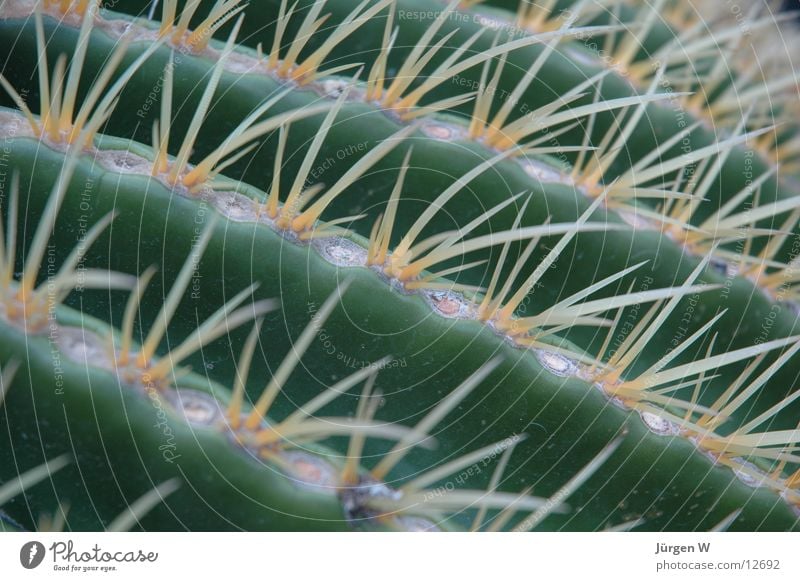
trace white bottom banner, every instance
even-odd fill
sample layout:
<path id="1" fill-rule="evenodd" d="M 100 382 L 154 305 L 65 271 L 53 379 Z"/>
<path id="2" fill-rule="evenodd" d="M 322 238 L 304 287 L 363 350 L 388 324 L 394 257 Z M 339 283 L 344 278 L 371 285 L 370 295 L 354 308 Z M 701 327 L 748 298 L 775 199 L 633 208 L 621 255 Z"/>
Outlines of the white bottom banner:
<path id="1" fill-rule="evenodd" d="M 543 576 L 582 575 L 617 580 L 670 579 L 800 579 L 800 535 L 775 533 L 721 533 L 699 534 L 665 533 L 555 533 L 459 534 L 364 533 L 356 534 L 308 533 L 140 533 L 10 534 L 0 535 L 0 579 L 82 578 L 123 580 L 160 579 L 193 573 L 205 579 L 308 579 L 343 580 L 372 579 L 379 581 L 444 578 L 461 580 L 480 579 L 537 579 Z"/>

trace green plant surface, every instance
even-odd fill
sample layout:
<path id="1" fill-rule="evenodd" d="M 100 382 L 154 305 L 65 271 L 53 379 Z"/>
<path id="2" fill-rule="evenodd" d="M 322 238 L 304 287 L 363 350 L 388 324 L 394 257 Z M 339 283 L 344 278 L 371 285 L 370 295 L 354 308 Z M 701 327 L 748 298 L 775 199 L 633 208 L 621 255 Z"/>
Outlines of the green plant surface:
<path id="1" fill-rule="evenodd" d="M 632 229 L 589 239 L 580 252 L 570 245 L 563 253 L 575 267 L 567 272 L 552 268 L 537 289 L 537 310 L 543 309 L 593 283 L 641 261 L 649 261 L 643 269 L 624 278 L 616 289 L 624 289 L 635 281 L 638 289 L 672 286 L 685 280 L 698 264 L 680 246 L 653 231 Z M 795 317 L 775 317 L 774 312 L 785 313 L 786 307 L 771 302 L 740 276 L 719 273 L 719 264 L 702 279 L 725 286 L 725 292 L 700 294 L 687 322 L 681 314 L 667 323 L 673 334 L 661 333 L 662 341 L 652 341 L 650 363 L 681 338 L 700 328 L 723 309 L 733 310 L 720 323 L 721 349 L 740 347 L 764 340 L 765 327 L 770 338 L 792 335 L 796 325 Z M 514 162 L 501 160 L 488 172 L 475 178 L 468 193 L 472 203 L 464 203 L 462 194 L 447 204 L 444 211 L 436 214 L 429 226 L 434 232 L 463 227 L 488 208 L 506 201 L 510 195 L 526 191 L 532 194 L 520 223 L 526 225 L 542 224 L 546 219 L 565 222 L 576 219 L 590 204 L 573 186 L 534 180 Z M 464 175 L 493 153 L 471 142 L 416 138 L 409 141 L 414 147 L 403 193 L 415 201 L 415 208 L 434 199 L 458 176 Z M 360 150 L 340 161 L 341 153 L 353 150 L 353 134 L 361 136 L 357 144 L 362 150 L 395 134 L 404 127 L 367 105 L 347 101 L 323 143 L 308 180 L 330 183 L 339 179 L 357 161 Z M 402 145 L 363 178 L 347 186 L 325 212 L 331 220 L 368 211 L 370 218 L 354 222 L 350 227 L 366 236 L 389 195 L 394 182 L 378 169 L 402 164 Z M 203 127 L 230 130 L 260 104 L 263 95 L 274 95 L 280 85 L 266 75 L 221 74 L 219 93 L 223 95 L 210 110 Z M 195 89 L 210 77 L 213 62 L 183 54 L 176 62 L 173 102 L 186 103 L 172 118 L 172 143 L 179 143 L 202 95 Z M 147 114 L 158 115 L 159 107 L 148 97 L 153 88 L 163 85 L 163 68 L 170 50 L 165 46 L 141 67 L 140 74 L 147 73 L 146 80 L 127 86 L 117 111 L 130 111 L 141 103 L 149 103 Z M 321 114 L 292 124 L 287 152 L 300 150 L 301 154 L 284 154 L 285 170 L 291 176 L 304 160 L 304 148 L 319 131 Z M 243 180 L 267 188 L 271 187 L 274 147 L 267 145 L 240 175 Z M 271 112 L 295 111 L 319 100 L 316 90 L 292 91 L 272 106 Z M 94 77 L 116 44 L 96 29 L 91 34 L 106 47 L 87 54 L 87 76 Z M 516 203 L 480 225 L 480 233 L 510 229 L 521 207 Z M 118 135 L 127 135 L 138 127 L 138 137 L 150 136 L 150 122 L 119 113 L 120 123 L 111 122 Z M 57 54 L 73 50 L 77 29 L 61 26 L 48 44 Z M 472 285 L 485 285 L 498 258 L 498 252 L 474 257 L 491 259 L 488 268 L 462 272 L 461 280 Z M 569 337 L 591 351 L 598 351 L 603 339 L 591 330 L 575 329 Z M 209 154 L 220 140 L 200 131 L 195 150 L 198 155 Z M 398 213 L 396 231 L 408 230 L 415 218 L 412 211 Z M 25 35 L 9 31 L 8 35 L 33 43 L 33 23 L 27 22 Z M 776 400 L 785 396 L 786 377 L 778 377 Z M 18 45 L 19 54 L 37 54 L 33 46 Z M 766 218 L 764 227 L 774 226 L 774 218 Z M 544 256 L 539 252 L 529 264 L 534 264 Z M 626 249 L 615 253 L 607 252 L 608 247 Z M 523 249 L 514 247 L 510 255 L 519 255 Z M 506 275 L 513 263 L 507 260 Z M 66 45 L 58 43 L 63 33 Z M 129 59 L 144 50 L 144 44 Z M 606 220 L 619 219 L 612 213 Z M 524 265 L 521 277 L 530 269 Z M 88 65 L 96 54 L 95 65 Z"/>
<path id="2" fill-rule="evenodd" d="M 645 92 L 660 63 L 665 65 L 663 85 L 679 95 L 677 107 L 684 109 L 671 122 L 685 128 L 687 116 L 700 118 L 712 135 L 698 138 L 707 141 L 734 130 L 752 105 L 746 127 L 758 130 L 771 123 L 775 128 L 753 142 L 767 165 L 757 167 L 758 174 L 781 157 L 781 174 L 793 183 L 783 185 L 789 193 L 798 191 L 796 181 L 800 159 L 791 61 L 796 33 L 791 14 L 778 15 L 767 2 L 754 4 L 748 10 L 711 0 L 690 5 L 682 1 L 662 0 L 654 4 L 633 0 L 610 2 L 537 2 L 494 0 L 479 2 L 453 2 L 441 33 L 456 33 L 432 59 L 435 64 L 482 26 L 514 36 L 552 32 L 571 18 L 577 26 L 617 24 L 618 30 L 606 34 L 585 32 L 565 49 L 569 63 L 554 57 L 545 68 L 544 83 L 534 82 L 523 103 L 530 106 L 539 98 L 552 99 L 550 81 L 558 81 L 571 71 L 587 64 L 590 70 L 607 69 L 622 82 L 609 84 L 612 96 L 633 86 Z M 399 33 L 388 62 L 398 68 L 439 11 L 447 9 L 449 2 L 426 3 L 403 0 L 397 4 L 395 23 Z M 352 34 L 329 53 L 329 62 L 339 66 L 376 59 L 376 40 L 380 38 L 380 19 L 364 19 L 362 34 Z M 243 8 L 251 17 L 243 22 L 243 43 L 268 47 L 273 39 L 281 0 L 272 0 Z M 354 9 L 348 2 L 327 2 L 320 13 L 331 16 L 306 42 L 308 51 L 319 48 L 325 39 L 337 31 L 337 23 Z M 445 93 L 479 87 L 476 71 L 468 71 L 440 87 Z M 113 5 L 119 11 L 139 16 L 151 10 L 150 1 L 124 0 Z M 287 23 L 285 37 L 296 33 L 309 7 L 321 5 L 310 1 L 295 7 L 295 18 Z M 215 5 L 195 6 L 191 25 L 200 27 Z M 521 75 L 528 69 L 530 54 L 510 63 Z M 520 82 L 517 75 L 497 90 L 502 99 Z M 475 45 L 485 49 L 494 36 L 487 30 Z M 651 127 L 640 127 L 637 134 L 649 140 L 653 133 Z M 727 67 L 724 63 L 735 59 L 741 66 Z M 735 172 L 728 172 L 725 180 L 735 180 Z M 616 120 L 607 116 L 604 127 Z M 572 134 L 582 140 L 582 130 Z M 736 168 L 734 158 L 727 167 Z M 640 151 L 630 149 L 626 155 Z"/>
<path id="3" fill-rule="evenodd" d="M 456 425 L 436 433 L 440 442 L 432 464 L 440 463 L 472 449 L 489 446 L 511 435 L 530 434 L 507 463 L 516 486 L 536 484 L 536 489 L 555 493 L 560 485 L 598 452 L 596 442 L 609 441 L 620 431 L 627 433 L 619 454 L 625 453 L 625 469 L 651 464 L 657 467 L 632 490 L 613 485 L 623 468 L 609 464 L 611 481 L 596 475 L 598 489 L 587 486 L 574 494 L 575 502 L 603 508 L 568 516 L 550 515 L 550 525 L 593 529 L 647 517 L 648 526 L 660 527 L 680 513 L 682 519 L 696 519 L 696 527 L 718 522 L 742 505 L 746 506 L 739 517 L 744 526 L 765 511 L 774 516 L 757 526 L 783 530 L 796 518 L 790 507 L 768 490 L 754 491 L 727 468 L 715 466 L 690 443 L 667 427 L 667 435 L 652 432 L 635 412 L 617 408 L 589 383 L 579 378 L 580 366 L 545 348 L 532 352 L 515 349 L 477 321 L 447 319 L 437 315 L 420 294 L 405 295 L 392 290 L 385 280 L 368 269 L 331 264 L 330 256 L 339 256 L 340 239 L 322 239 L 321 244 L 297 244 L 246 217 L 241 204 L 230 204 L 230 193 L 209 191 L 205 198 L 178 196 L 146 176 L 122 176 L 104 168 L 97 153 L 76 166 L 75 186 L 67 189 L 59 220 L 75 223 L 86 184 L 91 184 L 96 212 L 101 216 L 112 209 L 117 212 L 109 245 L 115 249 L 113 268 L 141 270 L 140 250 L 135 245 L 126 253 L 113 239 L 147 238 L 158 248 L 173 247 L 196 236 L 199 223 L 218 207 L 238 215 L 237 220 L 215 226 L 198 280 L 225 280 L 224 294 L 253 282 L 260 283 L 255 296 L 293 296 L 291 306 L 284 301 L 283 318 L 264 330 L 270 335 L 322 303 L 344 276 L 350 282 L 339 317 L 334 313 L 325 325 L 314 354 L 317 378 L 341 378 L 353 364 L 342 352 L 328 353 L 329 345 L 356 344 L 361 361 L 376 361 L 390 353 L 395 363 L 380 372 L 376 386 L 386 397 L 385 419 L 398 423 L 434 406 L 444 393 L 462 383 L 482 362 L 500 354 L 503 360 L 484 389 L 477 389 Z M 13 147 L 15 154 L 36 161 L 21 174 L 31 178 L 21 183 L 24 192 L 48 191 L 43 186 L 54 181 L 43 168 L 60 168 L 59 152 L 49 152 L 35 141 L 20 139 Z M 687 509 L 685 514 L 671 504 L 694 494 L 708 495 L 723 490 L 711 513 Z M 229 265 L 252 248 L 259 248 L 259 263 L 250 263 L 246 277 Z M 136 146 L 104 138 L 106 148 L 127 153 L 127 167 L 135 167 Z M 290 524 L 276 520 L 234 521 L 239 528 L 291 528 Z M 131 410 L 123 417 L 107 414 L 120 423 L 115 429 L 99 427 L 103 434 L 127 429 L 135 414 Z M 293 385 L 292 400 L 307 400 L 316 395 L 314 387 Z M 164 255 L 164 270 L 171 273 L 182 267 L 182 254 Z M 706 474 L 699 484 L 695 478 L 672 483 L 675 472 L 687 465 L 691 474 Z M 188 433 L 175 445 L 189 456 L 199 456 Z M 97 441 L 95 421 L 85 421 L 85 413 L 74 411 L 66 417 L 81 417 L 81 425 L 92 426 L 90 440 Z M 210 291 L 201 284 L 203 300 L 219 305 L 213 283 Z M 190 528 L 220 527 L 221 523 L 187 519 Z M 135 393 L 142 414 L 154 414 L 152 405 Z M 151 439 L 162 437 L 144 418 L 139 422 Z M 165 478 L 170 476 L 147 464 L 133 468 Z M 437 361 L 451 362 L 431 378 L 430 366 Z M 132 442 L 126 439 L 123 446 L 139 446 L 146 436 L 134 434 Z M 125 466 L 95 470 L 119 476 Z M 782 347 L 797 339 L 762 345 L 762 349 Z M 32 403 L 11 403 L 9 409 L 29 410 Z M 367 242 L 354 235 L 348 239 L 366 251 Z M 195 306 L 195 316 L 202 320 L 212 315 Z M 45 389 L 48 370 L 33 384 Z M 549 459 L 547 472 L 542 473 L 540 456 Z M 92 409 L 102 409 L 105 404 L 92 397 Z M 76 390 L 70 390 L 81 404 L 88 400 Z M 431 394 L 426 386 L 432 379 L 439 388 Z M 4 344 L 30 346 L 31 342 L 16 340 Z M 203 355 L 213 358 L 214 346 L 207 346 Z M 154 465 L 167 468 L 157 453 Z M 352 320 L 362 321 L 370 326 L 353 327 Z M 56 417 L 63 416 L 62 405 L 57 403 Z M 128 459 L 132 452 L 110 455 Z M 432 354 L 429 345 L 438 345 L 440 352 Z M 255 517 L 251 506 L 241 513 Z M 118 390 L 110 390 L 110 398 L 119 398 Z M 37 407 L 37 414 L 47 414 L 46 407 Z M 116 385 L 112 378 L 96 382 Z M 659 409 L 644 404 L 641 411 Z M 486 416 L 497 420 L 486 426 Z M 568 435 L 586 433 L 578 440 Z M 265 196 L 249 189 L 246 194 Z M 232 508 L 225 514 L 240 515 Z M 135 405 L 125 401 L 125 410 Z"/>
<path id="4" fill-rule="evenodd" d="M 420 39 L 436 22 L 437 14 L 445 13 L 436 40 L 451 34 L 440 50 L 433 53 L 426 71 L 432 71 L 457 49 L 478 33 L 483 32 L 469 47 L 468 55 L 489 50 L 496 36 L 474 11 L 458 9 L 458 2 L 432 4 L 421 0 L 397 0 L 393 23 L 399 33 L 387 58 L 390 69 L 398 69 Z M 553 52 L 518 99 L 527 106 L 514 112 L 517 116 L 545 105 L 608 68 L 598 51 L 613 63 L 624 56 L 625 43 L 614 41 L 608 49 L 604 36 L 587 31 L 574 42 L 566 42 Z M 643 71 L 634 84 L 612 67 L 601 86 L 602 99 L 610 99 L 647 91 L 652 76 L 658 71 L 658 51 L 670 35 L 667 25 L 647 16 L 658 12 L 657 7 L 645 6 L 640 13 L 631 8 L 621 8 L 623 12 L 636 12 L 636 23 L 646 27 L 658 41 L 648 47 L 646 32 L 625 21 L 624 15 L 609 21 L 625 23 L 617 34 L 633 38 L 633 46 L 642 45 L 646 58 L 639 58 Z M 628 146 L 608 176 L 608 181 L 657 144 L 692 124 L 692 113 L 681 109 L 682 103 L 669 102 L 666 106 L 650 106 L 647 112 L 647 122 L 642 121 L 626 140 Z M 365 63 L 369 66 L 379 58 L 386 18 L 363 19 L 357 33 L 349 36 L 330 51 L 325 69 Z M 354 10 L 353 3 L 337 0 L 329 0 L 323 4 L 304 0 L 298 3 L 284 33 L 284 43 L 300 30 L 312 5 L 319 9 L 319 15 L 329 15 L 318 33 L 306 41 L 306 55 L 317 49 Z M 260 43 L 266 52 L 272 44 L 281 0 L 269 0 L 246 6 L 241 42 L 253 47 Z M 547 42 L 541 42 L 509 53 L 497 90 L 501 100 L 524 81 L 526 73 Z M 475 66 L 459 73 L 454 81 L 443 82 L 427 94 L 428 103 L 463 94 L 478 87 L 482 67 Z M 722 119 L 711 117 L 706 126 L 692 133 L 689 147 L 695 150 L 721 139 L 724 132 L 715 133 L 714 128 L 724 128 L 726 132 L 734 130 L 739 118 L 722 123 Z M 745 179 L 740 175 L 744 150 L 733 153 L 722 171 L 725 175 L 725 190 L 740 189 Z M 508 33 L 517 39 L 526 32 L 515 23 L 511 11 L 492 12 L 502 35 Z M 745 25 L 756 38 L 765 15 L 760 13 L 743 22 L 723 20 L 720 25 L 728 36 Z M 616 115 L 600 115 L 594 128 L 598 142 L 608 128 L 619 122 Z M 563 146 L 582 143 L 586 130 L 582 127 L 559 137 Z M 670 54 L 683 65 L 696 64 L 696 54 L 674 48 Z M 676 82 L 664 83 L 677 94 L 692 89 Z M 756 158 L 754 169 L 756 176 L 768 170 L 769 166 Z M 775 183 L 764 189 L 764 195 L 774 196 Z M 740 116 L 748 111 L 741 103 L 734 115 Z M 473 105 L 469 102 L 460 108 L 471 115 Z M 785 186 L 781 197 L 794 194 L 794 190 Z M 777 58 L 790 59 L 785 46 Z M 682 153 L 679 145 L 672 148 L 670 156 Z M 699 68 L 689 74 L 699 78 L 704 72 Z M 140 13 L 142 6 L 135 4 L 129 12 Z M 588 94 L 578 105 L 592 102 Z M 605 10 L 614 15 L 614 6 Z M 781 78 L 783 89 L 788 82 Z"/>
<path id="5" fill-rule="evenodd" d="M 414 9 L 415 1 L 313 4 L 341 45 L 314 61 L 318 44 L 306 45 L 294 66 L 253 73 L 255 51 L 235 45 L 253 22 L 270 22 L 281 12 L 290 38 L 299 17 L 285 18 L 286 4 L 260 3 L 243 18 L 236 2 L 210 20 L 227 42 L 195 35 L 182 16 L 162 25 L 134 21 L 134 42 L 121 41 L 115 13 L 77 1 L 56 21 L 62 7 L 46 2 L 44 16 L 25 1 L 0 9 L 0 35 L 8 62 L 1 81 L 13 108 L 0 108 L 0 129 L 10 181 L 3 185 L 4 242 L 0 251 L 0 366 L 21 365 L 0 417 L 0 484 L 67 452 L 75 464 L 3 506 L 9 522 L 30 529 L 54 509 L 55 529 L 236 530 L 793 530 L 798 529 L 797 382 L 800 344 L 793 275 L 799 198 L 742 144 L 759 136 L 746 122 L 718 143 L 703 127 L 691 132 L 688 161 L 674 153 L 680 138 L 654 82 L 641 96 L 612 74 L 586 84 L 598 68 L 575 56 L 574 31 L 527 35 L 450 75 L 481 81 L 476 106 L 492 108 L 488 78 L 524 87 L 519 98 L 543 106 L 572 94 L 563 110 L 539 114 L 558 134 L 554 142 L 504 144 L 504 133 L 474 135 L 476 117 L 458 118 L 464 99 L 444 82 L 418 100 L 390 102 L 391 88 L 377 89 L 382 57 L 393 72 L 411 52 L 364 47 L 378 67 L 349 78 L 336 53 L 347 43 L 386 38 L 386 11 Z M 398 11 L 396 47 L 411 47 L 432 23 L 417 18 L 403 24 Z M 601 180 L 583 165 L 616 117 L 627 121 L 601 148 Z M 444 38 L 452 51 L 477 20 Z M 700 180 L 671 178 L 696 164 Z M 512 77 L 533 67 L 534 83 Z"/>

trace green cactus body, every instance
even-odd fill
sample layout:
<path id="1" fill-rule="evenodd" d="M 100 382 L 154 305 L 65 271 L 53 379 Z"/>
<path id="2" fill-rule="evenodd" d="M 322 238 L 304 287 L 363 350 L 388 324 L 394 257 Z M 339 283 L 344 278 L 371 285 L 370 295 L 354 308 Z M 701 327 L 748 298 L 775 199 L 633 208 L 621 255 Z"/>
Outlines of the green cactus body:
<path id="1" fill-rule="evenodd" d="M 24 200 L 18 248 L 43 248 L 43 236 L 29 227 L 39 215 L 54 221 L 52 261 L 65 261 L 91 224 L 114 224 L 78 257 L 90 267 L 140 274 L 156 260 L 163 275 L 136 303 L 140 323 L 114 292 L 101 300 L 59 289 L 58 326 L 83 339 L 55 347 L 64 363 L 64 395 L 53 385 L 53 344 L 33 323 L 46 318 L 29 297 L 36 272 L 14 284 L 0 325 L 3 365 L 24 360 L 28 384 L 6 396 L 8 433 L 26 433 L 35 415 L 70 433 L 76 464 L 99 475 L 76 495 L 102 497 L 92 509 L 72 509 L 67 521 L 76 528 L 106 528 L 132 500 L 179 474 L 186 483 L 141 521 L 147 529 L 577 529 L 711 529 L 721 523 L 740 529 L 792 530 L 798 526 L 795 381 L 798 343 L 790 283 L 760 288 L 743 275 L 718 272 L 728 235 L 700 236 L 709 215 L 694 211 L 691 195 L 729 208 L 716 224 L 723 231 L 758 223 L 748 250 L 768 265 L 762 276 L 791 271 L 798 202 L 760 161 L 738 146 L 753 135 L 730 137 L 712 156 L 710 132 L 691 132 L 690 159 L 708 173 L 687 192 L 649 184 L 681 171 L 675 114 L 652 89 L 638 98 L 624 82 L 606 75 L 596 102 L 574 99 L 553 122 L 557 147 L 529 143 L 522 155 L 503 141 L 514 129 L 496 134 L 443 111 L 464 109 L 458 88 L 443 82 L 417 99 L 411 86 L 394 101 L 363 98 L 377 91 L 375 76 L 351 86 L 348 78 L 315 74 L 335 53 L 302 61 L 278 75 L 252 71 L 254 51 L 204 40 L 177 24 L 181 46 L 202 47 L 196 54 L 141 39 L 121 46 L 115 15 L 78 4 L 60 24 L 22 4 L 1 14 L 0 31 L 17 63 L 4 77 L 17 108 L 25 108 L 25 77 L 34 69 L 46 36 L 49 61 L 66 52 L 83 67 L 52 95 L 92 99 L 78 78 L 95 79 L 111 56 L 120 60 L 120 93 L 78 123 L 60 108 L 55 131 L 38 114 L 0 108 L 0 127 Z M 547 53 L 564 32 L 495 52 L 510 74 L 499 76 L 511 92 L 530 65 L 555 94 L 568 94 L 598 70 L 568 50 Z M 631 156 L 613 156 L 596 184 L 549 157 L 560 152 L 582 169 L 591 131 L 603 137 L 619 108 L 631 119 L 643 115 L 658 131 L 620 130 Z M 345 32 L 349 15 L 371 10 L 357 37 L 385 28 L 387 4 L 327 2 L 331 25 Z M 3 448 L 3 479 L 13 477 L 18 454 L 32 467 L 67 450 L 22 438 Z M 286 421 L 351 375 L 359 380 L 324 404 L 336 420 L 320 428 L 314 406 L 307 423 Z M 25 526 L 57 501 L 45 493 L 5 510 Z M 755 216 L 739 218 L 750 194 L 740 166 L 747 158 L 758 186 Z M 496 69 L 477 60 L 457 73 L 484 86 Z M 424 22 L 398 22 L 398 47 L 424 34 Z M 165 459 L 159 413 L 166 416 L 180 459 Z M 531 83 L 519 97 L 538 108 L 553 101 Z M 126 338 L 134 327 L 147 337 L 115 352 L 112 337 Z M 275 18 L 280 8 L 268 2 L 253 8 L 264 22 Z M 668 232 L 636 225 L 660 211 Z M 471 35 L 474 19 L 446 41 L 452 48 Z M 146 335 L 148 319 L 157 328 L 166 312 L 169 331 Z M 646 152 L 671 160 L 659 174 Z M 258 337 L 269 337 L 269 350 L 252 357 Z M 110 287 L 130 286 L 129 278 L 112 272 Z M 264 316 L 251 335 L 234 328 Z M 491 47 L 490 35 L 481 35 L 471 49 Z M 314 476 L 322 481 L 323 493 L 302 480 Z M 372 50 L 373 62 L 399 57 Z M 404 0 L 393 9 L 414 10 L 418 3 Z M 268 143 L 254 152 L 248 144 L 260 138 Z M 630 165 L 649 179 L 631 178 Z M 74 478 L 67 467 L 55 481 Z"/>
<path id="2" fill-rule="evenodd" d="M 615 274 L 634 262 L 651 261 L 642 271 L 622 281 L 619 288 L 627 287 L 636 279 L 637 288 L 666 287 L 684 281 L 697 264 L 681 247 L 650 230 L 631 230 L 604 235 L 618 238 L 612 242 L 595 242 L 599 237 L 589 237 L 582 253 L 571 247 L 564 253 L 576 266 L 572 277 L 558 276 L 558 270 L 553 270 L 538 291 L 542 307 L 554 305 L 559 297 L 582 289 L 598 280 Z M 517 162 L 498 162 L 491 172 L 477 176 L 466 194 L 479 203 L 463 203 L 463 193 L 432 219 L 430 227 L 442 231 L 464 226 L 486 209 L 506 201 L 509 195 L 527 191 L 532 194 L 521 225 L 541 224 L 547 218 L 558 223 L 576 219 L 590 203 L 576 197 L 575 187 L 557 182 L 563 181 L 551 165 L 539 163 L 527 167 L 543 180 L 552 179 L 556 184 L 531 178 Z M 702 294 L 688 326 L 673 324 L 683 335 L 699 328 L 721 310 L 733 308 L 735 313 L 719 323 L 731 325 L 722 334 L 733 339 L 725 348 L 753 344 L 769 325 L 771 338 L 793 334 L 794 319 L 780 317 L 774 322 L 770 319 L 775 307 L 739 277 L 716 271 L 703 277 L 709 282 L 726 285 L 721 295 Z M 340 116 L 346 120 L 334 124 L 311 169 L 308 180 L 328 183 L 341 177 L 363 151 L 401 130 L 403 126 L 368 106 L 346 102 Z M 421 204 L 433 199 L 452 182 L 451 176 L 464 175 L 493 153 L 469 141 L 416 138 L 404 192 Z M 223 74 L 219 91 L 229 98 L 212 107 L 206 126 L 232 128 L 229 112 L 235 110 L 234 123 L 245 117 L 261 103 L 262 95 L 274 95 L 278 85 L 268 75 Z M 373 217 L 380 211 L 394 184 L 382 174 L 352 183 L 334 200 L 326 215 L 338 218 L 367 211 Z M 174 101 L 182 104 L 187 97 L 189 105 L 181 109 L 192 111 L 200 95 L 194 88 L 208 79 L 212 62 L 182 54 L 175 67 L 175 78 L 189 78 L 178 98 L 180 83 L 176 84 Z M 158 108 L 148 93 L 163 83 L 163 69 L 169 50 L 165 48 L 143 66 L 149 78 L 138 84 L 146 89 L 123 99 L 118 111 L 129 111 L 138 103 L 149 103 L 148 112 L 156 115 Z M 267 189 L 271 186 L 274 149 L 265 146 L 263 155 L 256 158 L 242 174 L 244 180 Z M 273 105 L 272 112 L 287 112 L 319 102 L 318 90 L 294 91 Z M 515 204 L 480 225 L 481 232 L 504 230 L 512 226 L 521 204 Z M 290 139 L 299 138 L 300 149 L 318 132 L 320 115 L 292 125 Z M 491 259 L 490 268 L 465 271 L 460 277 L 468 284 L 484 284 L 498 255 L 476 256 Z M 570 337 L 589 350 L 597 350 L 601 344 L 594 332 L 588 335 L 578 330 Z M 401 146 L 374 168 L 395 167 L 402 161 Z M 415 218 L 412 212 L 399 212 L 397 218 L 397 231 L 409 228 Z M 420 130 L 427 137 L 441 128 L 452 132 L 454 126 L 433 121 Z M 117 41 L 105 40 L 106 49 L 89 53 L 97 56 L 96 72 Z M 191 120 L 176 114 L 172 127 L 179 138 Z M 285 154 L 287 172 L 295 171 L 304 156 Z M 368 236 L 372 219 L 353 223 L 350 228 Z M 202 139 L 197 140 L 197 154 L 208 154 L 220 141 L 212 138 L 204 151 Z M 142 138 L 150 133 L 149 124 L 138 117 L 133 122 Z M 132 133 L 131 116 L 125 114 L 117 133 Z M 619 256 L 605 251 L 609 246 L 637 250 L 631 255 Z M 68 38 L 64 47 L 51 40 L 58 53 L 71 50 L 75 41 Z M 26 35 L 10 32 L 14 37 L 34 39 L 33 24 L 28 22 Z M 652 344 L 656 357 L 671 346 L 669 342 Z M 353 152 L 352 133 L 364 137 Z M 63 34 L 74 37 L 78 30 L 65 28 Z M 624 210 L 623 215 L 639 221 L 636 215 Z M 452 168 L 444 176 L 439 167 Z M 104 38 L 103 32 L 97 31 L 98 41 Z M 231 91 L 234 86 L 248 90 Z M 502 188 L 493 187 L 500 181 Z"/>

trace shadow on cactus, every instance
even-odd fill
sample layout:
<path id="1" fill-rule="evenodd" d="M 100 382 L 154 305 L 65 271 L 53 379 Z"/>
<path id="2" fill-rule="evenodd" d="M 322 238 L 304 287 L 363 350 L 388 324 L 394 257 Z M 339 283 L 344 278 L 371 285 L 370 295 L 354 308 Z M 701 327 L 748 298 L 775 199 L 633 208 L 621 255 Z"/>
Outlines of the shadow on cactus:
<path id="1" fill-rule="evenodd" d="M 0 463 L 0 522 L 5 530 L 796 530 L 800 525 L 798 256 L 800 200 L 792 166 L 797 156 L 787 64 L 776 58 L 775 76 L 753 74 L 749 64 L 723 77 L 696 15 L 677 0 L 646 7 L 635 1 L 547 3 L 506 13 L 501 3 L 453 1 L 432 11 L 422 0 L 262 2 L 162 2 L 159 22 L 134 16 L 150 9 L 149 1 L 124 0 L 108 10 L 91 1 L 59 2 L 21 0 L 0 6 L 3 165 L 0 306 L 3 424 Z M 715 33 L 730 41 L 731 55 L 745 52 L 726 15 L 713 12 Z M 755 30 L 790 26 L 755 9 L 746 22 Z M 775 99 L 734 115 L 733 105 L 759 95 Z"/>

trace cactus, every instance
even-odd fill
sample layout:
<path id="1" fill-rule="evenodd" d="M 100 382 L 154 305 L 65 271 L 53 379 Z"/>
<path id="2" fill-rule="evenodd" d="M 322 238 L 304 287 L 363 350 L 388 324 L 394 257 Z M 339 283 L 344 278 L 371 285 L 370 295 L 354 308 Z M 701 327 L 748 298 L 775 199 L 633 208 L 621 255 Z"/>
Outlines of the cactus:
<path id="1" fill-rule="evenodd" d="M 0 261 L 0 361 L 5 398 L 0 482 L 20 482 L 25 495 L 3 497 L 3 527 L 96 530 L 792 530 L 800 528 L 800 460 L 797 453 L 800 201 L 793 175 L 797 154 L 788 56 L 757 78 L 742 56 L 740 69 L 722 75 L 687 3 L 663 0 L 652 7 L 625 0 L 542 4 L 455 1 L 437 6 L 420 0 L 213 2 L 163 2 L 156 20 L 142 18 L 150 2 L 122 0 L 110 10 L 93 1 L 12 0 L 0 5 L 3 165 Z M 732 54 L 746 54 L 736 26 L 717 13 L 712 33 L 729 41 Z M 54 458 L 60 467 L 48 489 L 18 476 Z M 754 9 L 745 22 L 755 29 L 791 26 Z M 731 106 L 738 94 L 771 99 L 742 113 Z"/>

